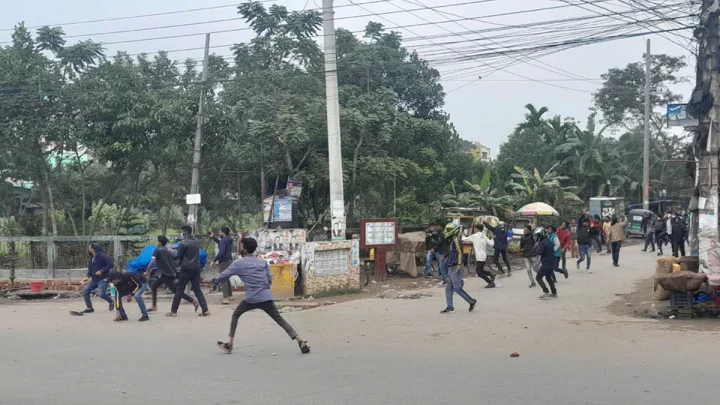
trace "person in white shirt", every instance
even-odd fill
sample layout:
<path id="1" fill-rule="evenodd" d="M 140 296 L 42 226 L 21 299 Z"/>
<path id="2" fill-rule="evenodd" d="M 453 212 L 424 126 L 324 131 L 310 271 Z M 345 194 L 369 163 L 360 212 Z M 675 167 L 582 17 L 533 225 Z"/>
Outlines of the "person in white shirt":
<path id="1" fill-rule="evenodd" d="M 487 285 L 485 288 L 495 288 L 494 278 L 495 280 L 495 275 L 485 271 L 485 263 L 487 259 L 487 248 L 492 244 L 492 240 L 487 237 L 484 231 L 484 227 L 481 223 L 474 226 L 476 232 L 463 240 L 463 244 L 472 244 L 476 257 L 476 272 L 479 277 L 486 281 Z"/>

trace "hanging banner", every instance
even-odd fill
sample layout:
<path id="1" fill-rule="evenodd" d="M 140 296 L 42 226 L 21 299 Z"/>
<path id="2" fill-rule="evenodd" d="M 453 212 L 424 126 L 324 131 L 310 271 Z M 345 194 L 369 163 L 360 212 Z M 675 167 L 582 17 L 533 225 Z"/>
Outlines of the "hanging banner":
<path id="1" fill-rule="evenodd" d="M 287 188 L 286 186 L 288 196 L 295 197 L 299 198 L 301 194 L 303 186 L 303 183 L 297 180 L 292 179 L 288 179 Z"/>
<path id="2" fill-rule="evenodd" d="M 667 104 L 667 127 L 678 127 L 695 126 L 699 125 L 699 120 L 696 118 L 690 116 L 687 111 L 687 104 Z"/>

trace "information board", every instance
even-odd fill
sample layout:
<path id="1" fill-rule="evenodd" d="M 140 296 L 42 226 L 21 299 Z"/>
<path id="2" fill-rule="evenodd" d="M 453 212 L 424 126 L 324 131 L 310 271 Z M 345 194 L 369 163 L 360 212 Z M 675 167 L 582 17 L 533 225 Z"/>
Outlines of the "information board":
<path id="1" fill-rule="evenodd" d="M 365 219 L 361 220 L 361 236 L 362 248 L 385 247 L 395 247 L 398 243 L 398 221 L 395 217 L 388 219 Z"/>
<path id="2" fill-rule="evenodd" d="M 327 276 L 348 274 L 349 270 L 349 266 L 348 253 L 347 249 L 339 249 L 335 250 L 314 251 L 314 272 L 315 276 Z"/>

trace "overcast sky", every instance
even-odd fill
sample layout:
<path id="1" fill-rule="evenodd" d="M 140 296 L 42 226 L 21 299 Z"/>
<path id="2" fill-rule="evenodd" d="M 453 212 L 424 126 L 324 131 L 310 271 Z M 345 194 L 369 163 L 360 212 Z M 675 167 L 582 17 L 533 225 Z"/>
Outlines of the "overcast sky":
<path id="1" fill-rule="evenodd" d="M 574 117 L 584 123 L 591 103 L 591 92 L 597 89 L 599 76 L 610 68 L 641 60 L 645 47 L 645 38 L 651 38 L 653 52 L 689 57 L 689 51 L 656 34 L 585 46 L 546 56 L 538 60 L 518 56 L 497 60 L 472 60 L 462 63 L 452 61 L 495 46 L 489 42 L 471 42 L 480 38 L 479 30 L 546 20 L 561 19 L 603 12 L 599 7 L 585 10 L 568 6 L 565 0 L 336 0 L 336 26 L 355 31 L 362 30 L 368 21 L 377 21 L 388 27 L 417 25 L 399 30 L 405 38 L 414 38 L 406 42 L 407 48 L 436 61 L 436 66 L 447 80 L 442 83 L 447 95 L 445 108 L 462 137 L 467 140 L 478 141 L 490 147 L 493 155 L 497 154 L 499 146 L 523 118 L 525 105 L 547 106 L 552 114 Z M 201 2 L 186 0 L 135 0 L 113 1 L 83 0 L 36 0 L 31 2 L 5 1 L 0 16 L 0 29 L 12 28 L 16 23 L 23 21 L 29 26 L 48 25 L 62 25 L 67 35 L 80 37 L 68 38 L 68 43 L 87 38 L 102 42 L 127 41 L 155 37 L 240 29 L 248 26 L 241 19 L 158 30 L 153 27 L 238 18 L 231 0 L 208 0 Z M 204 35 L 106 45 L 109 55 L 123 49 L 131 54 L 199 48 L 204 45 Z M 251 30 L 212 34 L 212 52 L 221 55 L 231 55 L 227 45 L 250 40 Z M 88 24 L 64 25 L 64 23 L 183 10 L 224 5 L 229 6 L 208 10 Z M 320 0 L 289 0 L 276 2 L 294 10 L 320 8 Z M 171 58 L 202 58 L 202 50 L 170 52 Z M 493 17 L 493 15 L 546 7 L 558 7 L 550 10 Z M 423 39 L 448 32 L 468 32 L 455 38 Z M 674 89 L 688 97 L 692 89 L 692 81 Z M 615 0 L 598 1 L 615 10 L 622 10 L 622 5 Z M 152 29 L 135 32 L 100 35 L 91 34 L 145 28 Z M 9 41 L 11 31 L 1 31 L 0 41 Z M 691 67 L 682 72 L 682 76 L 693 76 L 695 70 Z M 461 43 L 457 45 L 436 45 L 453 39 Z M 507 63 L 517 63 L 508 69 L 496 70 Z M 458 23 L 448 22 L 449 18 L 457 21 L 459 16 L 467 18 Z M 437 23 L 418 26 L 429 21 Z M 366 16 L 375 12 L 381 16 Z M 479 72 L 484 77 L 476 81 Z M 497 37 L 495 44 L 504 40 Z M 637 15 L 641 19 L 650 17 Z"/>

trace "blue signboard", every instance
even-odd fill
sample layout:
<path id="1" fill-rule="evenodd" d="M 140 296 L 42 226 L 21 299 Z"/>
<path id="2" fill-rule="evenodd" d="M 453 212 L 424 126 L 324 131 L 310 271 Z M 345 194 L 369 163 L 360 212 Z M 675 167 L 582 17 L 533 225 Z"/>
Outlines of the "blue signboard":
<path id="1" fill-rule="evenodd" d="M 687 104 L 667 104 L 667 123 L 668 127 L 678 127 L 695 126 L 699 125 L 699 120 L 696 118 L 690 116 L 687 112 Z"/>

